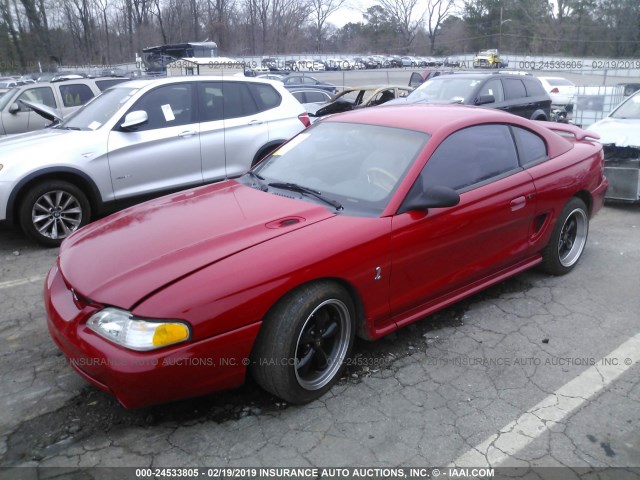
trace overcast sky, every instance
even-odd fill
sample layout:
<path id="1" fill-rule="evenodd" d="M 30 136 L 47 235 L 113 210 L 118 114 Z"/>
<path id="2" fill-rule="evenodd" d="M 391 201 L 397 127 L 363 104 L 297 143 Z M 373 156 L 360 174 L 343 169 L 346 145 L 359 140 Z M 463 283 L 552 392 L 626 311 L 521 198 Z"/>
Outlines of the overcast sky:
<path id="1" fill-rule="evenodd" d="M 343 7 L 331 15 L 328 20 L 337 27 L 341 27 L 350 22 L 355 23 L 363 21 L 363 12 L 372 5 L 376 3 L 374 0 L 349 0 L 348 3 L 353 6 Z"/>
<path id="2" fill-rule="evenodd" d="M 371 6 L 377 3 L 375 0 L 347 0 L 346 5 L 350 6 L 344 6 L 329 17 L 329 21 L 339 28 L 350 22 L 356 23 L 363 21 L 363 13 Z M 457 0 L 457 7 L 454 11 L 454 13 L 459 12 L 464 4 L 463 0 Z M 426 2 L 423 0 L 418 5 L 417 12 L 422 13 L 419 7 L 426 8 Z M 556 8 L 556 4 L 555 0 L 550 0 L 554 7 L 554 12 Z"/>

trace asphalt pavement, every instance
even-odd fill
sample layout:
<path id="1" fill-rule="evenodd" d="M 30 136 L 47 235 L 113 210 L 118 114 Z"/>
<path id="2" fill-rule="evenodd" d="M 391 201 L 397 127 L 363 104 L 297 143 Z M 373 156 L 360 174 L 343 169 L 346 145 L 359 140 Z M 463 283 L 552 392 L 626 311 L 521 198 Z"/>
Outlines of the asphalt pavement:
<path id="1" fill-rule="evenodd" d="M 585 254 L 572 274 L 554 278 L 534 270 L 521 274 L 374 343 L 358 341 L 345 376 L 326 396 L 306 406 L 291 406 L 261 391 L 252 381 L 238 390 L 135 411 L 126 411 L 109 396 L 84 382 L 66 363 L 48 335 L 42 299 L 44 276 L 54 262 L 57 250 L 40 248 L 14 229 L 0 228 L 0 436 L 0 466 L 79 467 L 106 466 L 164 467 L 223 466 L 502 466 L 635 467 L 640 469 L 640 205 L 608 205 L 593 219 Z M 639 471 L 616 470 L 616 478 L 635 478 Z"/>

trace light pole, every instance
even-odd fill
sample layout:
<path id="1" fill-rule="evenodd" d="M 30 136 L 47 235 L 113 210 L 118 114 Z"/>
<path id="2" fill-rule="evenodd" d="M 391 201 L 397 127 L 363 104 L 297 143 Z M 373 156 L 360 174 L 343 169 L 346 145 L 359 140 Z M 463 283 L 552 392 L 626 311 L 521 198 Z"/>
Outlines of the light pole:
<path id="1" fill-rule="evenodd" d="M 511 19 L 504 19 L 503 21 L 503 7 L 501 7 L 500 10 L 500 16 L 499 35 L 499 44 L 498 49 L 500 53 L 502 49 L 501 47 L 502 35 L 502 26 L 503 24 L 511 21 Z"/>

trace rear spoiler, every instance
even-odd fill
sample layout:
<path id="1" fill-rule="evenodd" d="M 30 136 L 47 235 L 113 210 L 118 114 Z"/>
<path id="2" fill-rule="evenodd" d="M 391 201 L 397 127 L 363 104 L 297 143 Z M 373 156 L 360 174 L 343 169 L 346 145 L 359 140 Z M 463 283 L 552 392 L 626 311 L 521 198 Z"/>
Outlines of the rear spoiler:
<path id="1" fill-rule="evenodd" d="M 585 130 L 574 125 L 561 123 L 549 122 L 544 121 L 544 125 L 545 127 L 555 132 L 562 134 L 567 134 L 571 135 L 575 137 L 576 141 L 581 141 L 590 138 L 596 140 L 600 139 L 600 135 L 596 133 L 591 131 Z"/>

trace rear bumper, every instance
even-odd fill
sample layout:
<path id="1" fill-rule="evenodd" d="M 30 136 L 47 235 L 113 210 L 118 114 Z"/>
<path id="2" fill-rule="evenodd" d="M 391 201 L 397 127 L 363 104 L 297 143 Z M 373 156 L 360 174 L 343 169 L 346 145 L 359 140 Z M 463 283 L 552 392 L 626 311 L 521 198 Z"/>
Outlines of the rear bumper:
<path id="1" fill-rule="evenodd" d="M 601 182 L 595 190 L 591 192 L 593 202 L 590 214 L 591 214 L 592 218 L 602 207 L 604 205 L 605 197 L 609 184 L 607 178 L 603 174 Z"/>
<path id="2" fill-rule="evenodd" d="M 254 324 L 210 338 L 149 352 L 137 352 L 120 347 L 96 334 L 86 326 L 86 320 L 100 308 L 93 306 L 80 306 L 65 283 L 57 267 L 53 267 L 46 280 L 44 296 L 49 332 L 54 342 L 63 352 L 69 364 L 87 381 L 97 387 L 114 395 L 125 408 L 135 408 L 202 395 L 239 386 L 244 383 L 248 360 L 260 323 Z"/>

